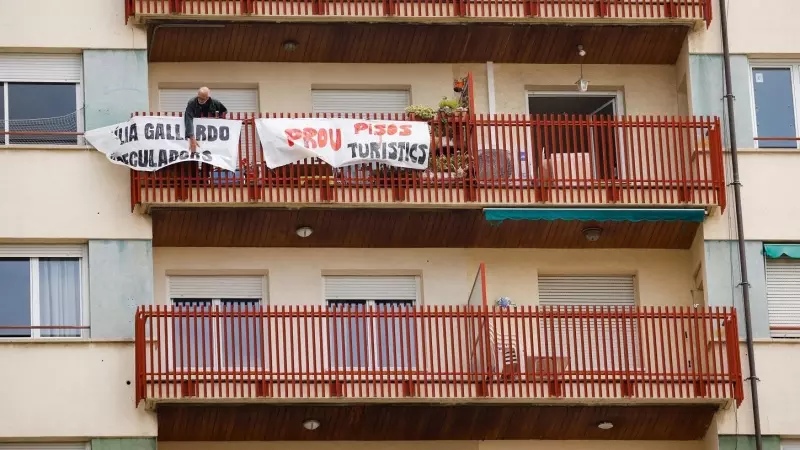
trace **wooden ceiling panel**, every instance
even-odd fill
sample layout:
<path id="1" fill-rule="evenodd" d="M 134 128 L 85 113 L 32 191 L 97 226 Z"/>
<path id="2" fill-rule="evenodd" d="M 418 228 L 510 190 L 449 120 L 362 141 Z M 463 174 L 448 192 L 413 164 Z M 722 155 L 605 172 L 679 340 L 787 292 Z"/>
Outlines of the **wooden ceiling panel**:
<path id="1" fill-rule="evenodd" d="M 484 220 L 482 210 L 338 209 L 194 208 L 152 209 L 154 246 L 171 247 L 338 247 L 405 248 L 447 247 L 456 248 L 640 248 L 689 249 L 700 223 L 692 222 L 593 222 L 571 221 L 506 221 L 496 226 Z M 599 226 L 604 230 L 598 242 L 588 242 L 581 231 L 587 226 Z M 315 232 L 303 240 L 294 233 L 298 226 L 311 226 Z"/>
<path id="2" fill-rule="evenodd" d="M 412 24 L 390 23 L 227 23 L 220 27 L 193 27 L 189 24 L 174 24 L 160 28 L 156 25 L 150 27 L 150 62 L 236 61 L 257 62 L 439 63 L 483 63 L 488 60 L 500 63 L 562 64 L 579 63 L 575 47 L 581 43 L 588 49 L 585 64 L 675 64 L 690 28 L 680 25 L 592 25 L 492 24 Z M 287 52 L 281 46 L 286 39 L 295 41 L 299 44 L 294 52 Z"/>
<path id="3" fill-rule="evenodd" d="M 716 405 L 640 405 L 636 406 L 598 405 L 554 406 L 473 404 L 469 405 L 388 405 L 384 404 L 358 405 L 173 405 L 163 404 L 158 406 L 158 438 L 162 441 L 363 441 L 547 439 L 552 440 L 695 440 L 703 438 L 717 410 Z M 318 420 L 321 426 L 313 432 L 303 429 L 302 422 L 308 419 Z M 612 430 L 600 430 L 596 425 L 606 421 L 614 423 Z"/>

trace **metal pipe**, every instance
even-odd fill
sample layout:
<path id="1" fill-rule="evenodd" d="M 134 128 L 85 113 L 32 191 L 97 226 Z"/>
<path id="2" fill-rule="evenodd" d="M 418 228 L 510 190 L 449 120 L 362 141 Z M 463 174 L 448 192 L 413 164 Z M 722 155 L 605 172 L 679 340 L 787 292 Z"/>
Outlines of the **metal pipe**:
<path id="1" fill-rule="evenodd" d="M 726 0 L 719 0 L 725 83 L 725 95 L 728 117 L 728 128 L 729 134 L 734 196 L 734 206 L 737 234 L 740 265 L 742 293 L 748 362 L 749 377 L 753 415 L 753 421 L 756 450 L 763 450 L 758 391 L 758 381 L 755 362 L 752 327 L 750 300 L 750 285 L 748 279 L 742 216 L 741 191 L 736 134 L 734 102 L 734 97 L 732 93 L 732 81 L 728 29 Z"/>

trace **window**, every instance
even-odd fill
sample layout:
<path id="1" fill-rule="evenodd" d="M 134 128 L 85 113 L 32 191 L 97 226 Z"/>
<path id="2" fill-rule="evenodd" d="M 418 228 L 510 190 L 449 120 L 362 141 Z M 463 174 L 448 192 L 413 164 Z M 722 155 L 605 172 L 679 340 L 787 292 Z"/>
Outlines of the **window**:
<path id="1" fill-rule="evenodd" d="M 82 93 L 80 87 L 82 72 L 82 63 L 79 55 L 46 55 L 0 54 L 0 120 L 4 131 L 0 144 L 35 144 L 74 145 L 78 143 L 77 132 L 82 131 Z"/>
<path id="2" fill-rule="evenodd" d="M 417 363 L 417 341 L 415 321 L 402 315 L 417 303 L 419 278 L 414 276 L 325 276 L 325 300 L 333 316 L 328 320 L 329 356 L 330 365 L 337 368 L 414 368 Z M 367 311 L 375 313 L 367 317 Z"/>
<path id="3" fill-rule="evenodd" d="M 85 336 L 83 329 L 83 294 L 82 283 L 84 271 L 82 264 L 84 260 L 82 248 L 66 249 L 48 249 L 0 247 L 0 329 L 0 338 L 41 338 L 80 337 Z M 30 257 L 22 255 L 39 253 L 43 256 Z"/>
<path id="4" fill-rule="evenodd" d="M 766 283 L 768 312 L 771 336 L 778 338 L 800 338 L 800 259 L 780 258 L 766 258 Z"/>
<path id="5" fill-rule="evenodd" d="M 360 90 L 312 89 L 312 109 L 314 113 L 367 113 L 402 114 L 409 105 L 409 90 Z"/>
<path id="6" fill-rule="evenodd" d="M 593 318 L 585 318 L 551 319 L 542 321 L 539 336 L 543 336 L 542 349 L 547 355 L 563 359 L 562 364 L 572 370 L 622 370 L 640 367 L 641 356 L 638 350 L 638 333 L 635 319 L 611 318 L 601 319 Z M 540 276 L 538 281 L 539 285 L 539 299 L 542 306 L 562 307 L 580 309 L 615 310 L 622 311 L 635 308 L 635 285 L 633 276 Z M 620 355 L 628 354 L 627 363 Z M 619 331 L 624 329 L 624 334 Z"/>
<path id="7" fill-rule="evenodd" d="M 525 155 L 523 150 L 519 159 L 526 162 L 527 167 L 522 166 L 523 173 L 535 173 L 538 157 L 554 176 L 570 179 L 595 178 L 608 178 L 624 175 L 619 173 L 620 168 L 625 167 L 624 158 L 625 152 L 618 148 L 618 144 L 623 142 L 621 131 L 610 125 L 590 127 L 586 125 L 545 125 L 535 134 L 539 142 L 536 149 L 541 155 Z M 581 93 L 565 91 L 528 93 L 528 114 L 544 116 L 563 115 L 614 117 L 624 114 L 621 92 L 593 92 Z M 562 174 L 565 170 L 572 171 L 567 174 Z"/>
<path id="8" fill-rule="evenodd" d="M 257 313 L 261 308 L 265 290 L 264 286 L 265 278 L 261 276 L 170 276 L 169 281 L 169 295 L 176 314 L 172 322 L 173 341 L 175 345 L 174 354 L 177 367 L 189 368 L 198 367 L 214 368 L 227 367 L 234 368 L 259 367 L 265 359 L 265 322 Z"/>
<path id="9" fill-rule="evenodd" d="M 800 64 L 784 65 L 760 64 L 752 68 L 753 106 L 753 111 L 758 148 L 796 148 L 798 143 L 795 139 L 797 135 L 797 105 L 795 97 L 799 85 L 800 73 Z"/>

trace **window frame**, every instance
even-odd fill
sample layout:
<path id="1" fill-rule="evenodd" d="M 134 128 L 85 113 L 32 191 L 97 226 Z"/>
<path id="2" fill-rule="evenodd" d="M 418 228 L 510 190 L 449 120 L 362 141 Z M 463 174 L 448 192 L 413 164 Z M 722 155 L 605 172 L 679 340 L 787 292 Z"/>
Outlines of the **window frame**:
<path id="1" fill-rule="evenodd" d="M 41 326 L 40 308 L 39 269 L 39 258 L 74 258 L 79 260 L 80 295 L 79 304 L 81 322 L 78 326 L 85 327 L 90 327 L 90 318 L 88 285 L 88 249 L 86 245 L 82 245 L 78 248 L 71 246 L 32 246 L 0 245 L 0 259 L 28 259 L 30 267 L 30 292 L 29 305 L 31 313 L 30 327 Z M 91 337 L 90 328 L 79 328 L 79 336 L 42 336 L 41 329 L 30 328 L 30 336 L 0 336 L 0 341 L 12 339 L 59 340 L 72 339 L 85 339 Z"/>
<path id="2" fill-rule="evenodd" d="M 338 303 L 342 304 L 362 302 L 364 308 L 375 308 L 378 303 L 410 303 L 412 308 L 423 305 L 422 296 L 422 276 L 418 274 L 411 275 L 407 274 L 335 273 L 322 273 L 322 301 L 328 311 L 334 311 L 331 303 Z M 370 276 L 393 277 L 413 277 L 415 282 L 415 300 L 401 299 L 358 299 L 328 298 L 325 286 L 325 280 L 327 276 L 360 278 Z M 339 364 L 339 361 L 333 361 L 332 344 L 330 337 L 330 321 L 343 319 L 329 318 L 326 324 L 327 330 L 325 338 L 328 355 L 327 365 L 336 370 L 348 371 L 368 369 L 363 363 L 368 363 L 375 360 L 380 360 L 376 343 L 380 338 L 376 339 L 374 335 L 370 334 L 364 346 L 366 351 L 361 365 L 349 366 L 346 360 L 344 365 Z M 396 370 L 413 370 L 419 368 L 419 354 L 414 354 L 412 366 L 401 365 L 397 367 L 387 365 L 374 369 L 387 371 Z M 372 327 L 367 326 L 367 331 L 374 329 L 380 319 L 375 318 Z M 419 352 L 418 346 L 415 352 Z M 349 351 L 353 351 L 352 347 Z"/>
<path id="3" fill-rule="evenodd" d="M 758 133 L 756 104 L 753 71 L 760 68 L 767 69 L 790 69 L 790 73 L 792 93 L 792 103 L 794 107 L 795 125 L 796 132 L 800 135 L 800 106 L 798 102 L 800 91 L 800 61 L 759 60 L 750 60 L 748 75 L 749 85 L 751 121 L 755 148 L 770 151 L 786 149 L 787 150 L 795 150 L 800 148 L 800 140 L 796 141 L 795 147 L 761 147 Z"/>
<path id="4" fill-rule="evenodd" d="M 71 85 L 75 85 L 76 107 L 76 133 L 85 133 L 84 115 L 83 92 L 84 75 L 82 70 L 79 81 L 65 81 L 56 79 L 46 78 L 37 79 L 33 81 L 28 80 L 0 79 L 3 91 L 3 115 L 4 133 L 0 142 L 0 148 L 5 147 L 47 146 L 64 147 L 71 147 L 85 145 L 85 141 L 83 135 L 76 135 L 76 144 L 62 144 L 36 143 L 14 144 L 10 143 L 10 136 L 8 133 L 10 129 L 9 108 L 9 84 L 24 84 L 37 83 L 48 84 Z"/>

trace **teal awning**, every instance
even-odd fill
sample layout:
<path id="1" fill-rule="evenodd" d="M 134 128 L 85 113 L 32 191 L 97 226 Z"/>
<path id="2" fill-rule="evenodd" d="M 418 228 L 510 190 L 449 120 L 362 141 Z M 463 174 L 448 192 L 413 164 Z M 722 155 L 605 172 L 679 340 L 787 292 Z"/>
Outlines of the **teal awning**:
<path id="1" fill-rule="evenodd" d="M 764 244 L 764 253 L 766 257 L 774 259 L 782 257 L 787 257 L 795 259 L 800 259 L 800 244 Z"/>
<path id="2" fill-rule="evenodd" d="M 703 222 L 706 212 L 702 209 L 634 209 L 590 208 L 484 208 L 485 219 L 490 222 L 501 222 L 507 220 L 540 220 L 551 221 L 560 220 L 583 221 L 596 221 L 600 222 L 613 221 L 617 222 L 668 221 Z"/>

